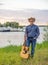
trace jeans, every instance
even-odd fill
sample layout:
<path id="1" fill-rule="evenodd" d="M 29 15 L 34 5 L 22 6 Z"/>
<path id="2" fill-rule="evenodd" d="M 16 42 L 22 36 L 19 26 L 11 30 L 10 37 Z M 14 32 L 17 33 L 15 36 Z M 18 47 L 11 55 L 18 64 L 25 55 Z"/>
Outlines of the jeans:
<path id="1" fill-rule="evenodd" d="M 31 38 L 27 38 L 26 42 L 26 46 L 28 46 L 29 48 L 31 42 L 31 55 L 34 56 L 35 49 L 36 43 L 36 39 Z"/>

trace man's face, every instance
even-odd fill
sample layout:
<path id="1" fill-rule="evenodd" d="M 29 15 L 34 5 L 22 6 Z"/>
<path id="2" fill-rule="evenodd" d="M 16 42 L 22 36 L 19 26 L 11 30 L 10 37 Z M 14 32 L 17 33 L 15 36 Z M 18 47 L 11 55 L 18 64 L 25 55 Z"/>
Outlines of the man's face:
<path id="1" fill-rule="evenodd" d="M 34 24 L 34 22 L 31 18 L 29 21 L 30 25 Z"/>

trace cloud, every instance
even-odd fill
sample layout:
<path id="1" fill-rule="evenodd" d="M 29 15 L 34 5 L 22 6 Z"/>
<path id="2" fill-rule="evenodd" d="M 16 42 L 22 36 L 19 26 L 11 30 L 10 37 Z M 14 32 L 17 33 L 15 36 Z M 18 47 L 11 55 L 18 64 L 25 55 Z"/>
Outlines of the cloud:
<path id="1" fill-rule="evenodd" d="M 3 6 L 1 7 L 0 8 L 1 9 L 5 9 L 16 10 L 21 9 L 19 10 L 24 9 L 28 9 L 26 8 L 31 9 L 39 9 L 44 10 L 42 9 L 48 10 L 48 0 L 0 0 L 0 6 Z"/>
<path id="2" fill-rule="evenodd" d="M 5 5 L 2 3 L 0 3 L 0 5 Z"/>

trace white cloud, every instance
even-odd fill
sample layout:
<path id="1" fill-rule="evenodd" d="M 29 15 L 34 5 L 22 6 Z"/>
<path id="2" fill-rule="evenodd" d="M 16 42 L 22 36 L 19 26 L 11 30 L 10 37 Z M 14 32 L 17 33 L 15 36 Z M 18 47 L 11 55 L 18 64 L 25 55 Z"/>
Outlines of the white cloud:
<path id="1" fill-rule="evenodd" d="M 11 9 L 11 10 L 24 9 L 29 8 L 29 9 L 33 8 L 34 9 L 48 9 L 48 0 L 0 0 L 0 2 L 2 2 L 6 5 L 0 6 L 0 9 Z"/>

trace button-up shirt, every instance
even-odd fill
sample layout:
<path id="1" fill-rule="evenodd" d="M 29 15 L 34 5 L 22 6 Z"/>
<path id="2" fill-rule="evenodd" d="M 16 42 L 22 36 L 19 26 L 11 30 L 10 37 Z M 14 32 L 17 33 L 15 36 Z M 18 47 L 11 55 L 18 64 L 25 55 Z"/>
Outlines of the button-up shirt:
<path id="1" fill-rule="evenodd" d="M 40 33 L 39 31 L 39 27 L 37 25 L 33 24 L 34 25 L 30 25 L 26 26 L 25 35 L 26 33 L 27 37 L 32 37 L 36 39 L 37 39 Z"/>

